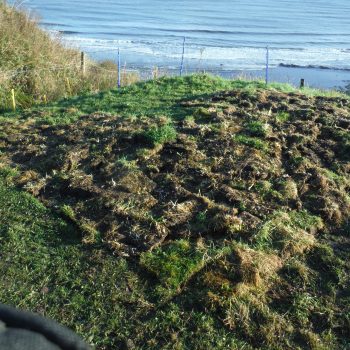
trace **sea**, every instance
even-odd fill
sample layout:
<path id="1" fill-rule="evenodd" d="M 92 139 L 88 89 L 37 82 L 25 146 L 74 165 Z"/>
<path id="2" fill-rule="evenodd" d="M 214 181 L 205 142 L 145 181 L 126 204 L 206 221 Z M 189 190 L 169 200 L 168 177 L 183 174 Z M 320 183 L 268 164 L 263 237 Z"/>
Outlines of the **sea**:
<path id="1" fill-rule="evenodd" d="M 55 36 L 60 36 L 65 43 L 86 52 L 93 58 L 99 60 L 106 59 L 116 61 L 119 49 L 121 62 L 125 69 L 150 71 L 155 68 L 176 74 L 180 70 L 183 59 L 183 72 L 205 71 L 227 76 L 265 77 L 265 72 L 267 61 L 269 69 L 269 79 L 297 84 L 300 78 L 306 78 L 306 82 L 315 87 L 328 88 L 350 84 L 350 0 L 149 0 L 27 0 L 20 3 L 16 0 L 16 6 L 23 6 L 40 18 L 40 25 Z"/>

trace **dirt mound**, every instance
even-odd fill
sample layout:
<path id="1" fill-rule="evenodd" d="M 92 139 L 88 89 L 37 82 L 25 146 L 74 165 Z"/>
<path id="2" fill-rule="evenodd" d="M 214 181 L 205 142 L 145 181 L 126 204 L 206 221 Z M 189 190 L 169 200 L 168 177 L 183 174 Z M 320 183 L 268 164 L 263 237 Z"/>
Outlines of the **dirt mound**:
<path id="1" fill-rule="evenodd" d="M 245 91 L 228 91 L 204 98 L 182 102 L 182 107 L 188 107 L 188 115 L 172 122 L 166 118 L 125 118 L 96 114 L 83 116 L 75 123 L 63 126 L 37 125 L 32 119 L 19 123 L 3 123 L 0 138 L 0 162 L 19 167 L 20 175 L 16 178 L 17 183 L 49 206 L 58 210 L 80 227 L 85 243 L 104 242 L 118 255 L 133 255 L 150 249 L 170 239 L 206 236 L 222 238 L 239 236 L 248 241 L 256 239 L 257 228 L 277 211 L 286 213 L 306 211 L 322 219 L 324 230 L 335 233 L 350 216 L 350 190 L 350 101 L 342 98 L 308 97 L 303 95 L 261 90 L 253 93 Z M 315 235 L 321 225 L 310 225 L 303 231 L 305 235 Z"/>

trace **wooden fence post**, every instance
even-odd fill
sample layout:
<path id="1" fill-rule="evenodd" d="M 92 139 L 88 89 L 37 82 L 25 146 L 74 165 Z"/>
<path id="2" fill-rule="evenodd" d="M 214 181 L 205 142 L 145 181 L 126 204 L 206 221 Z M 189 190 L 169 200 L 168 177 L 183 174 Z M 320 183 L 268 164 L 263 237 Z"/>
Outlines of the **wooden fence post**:
<path id="1" fill-rule="evenodd" d="M 15 95 L 15 91 L 13 88 L 11 91 L 11 95 L 12 105 L 13 111 L 16 111 L 16 104 Z"/>
<path id="2" fill-rule="evenodd" d="M 300 82 L 300 87 L 301 89 L 305 87 L 305 79 L 302 78 Z"/>
<path id="3" fill-rule="evenodd" d="M 85 57 L 85 53 L 83 52 L 81 52 L 81 71 L 83 76 L 85 76 L 86 72 L 86 66 Z"/>
<path id="4" fill-rule="evenodd" d="M 70 81 L 68 77 L 66 77 L 66 84 L 67 92 L 70 94 L 68 95 L 72 95 L 72 91 Z"/>
<path id="5" fill-rule="evenodd" d="M 153 70 L 153 79 L 156 79 L 154 80 L 158 79 L 158 75 L 159 71 L 157 66 L 155 66 Z"/>

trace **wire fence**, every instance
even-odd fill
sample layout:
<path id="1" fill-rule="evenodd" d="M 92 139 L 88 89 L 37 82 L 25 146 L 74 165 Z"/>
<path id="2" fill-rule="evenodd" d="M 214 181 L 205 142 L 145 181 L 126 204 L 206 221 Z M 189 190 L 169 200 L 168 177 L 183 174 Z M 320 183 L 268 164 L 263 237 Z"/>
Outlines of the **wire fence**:
<path id="1" fill-rule="evenodd" d="M 164 75 L 168 75 L 172 76 L 177 75 L 181 76 L 185 74 L 197 72 L 206 72 L 226 76 L 240 75 L 244 77 L 264 79 L 267 84 L 272 80 L 270 72 L 272 68 L 276 68 L 276 56 L 281 54 L 281 49 L 277 50 L 268 46 L 262 51 L 253 51 L 255 56 L 259 54 L 257 58 L 258 63 L 255 68 L 255 72 L 251 76 L 252 69 L 245 70 L 240 67 L 228 70 L 221 67 L 211 67 L 203 54 L 205 48 L 196 47 L 200 52 L 196 59 L 188 57 L 187 50 L 193 50 L 193 47 L 188 49 L 186 39 L 187 38 L 183 38 L 181 46 L 178 39 L 176 49 L 179 55 L 172 57 L 172 63 L 167 65 L 157 64 L 162 61 L 162 55 L 158 56 L 156 62 L 149 62 L 144 63 L 142 59 L 140 64 L 135 64 L 136 57 L 142 56 L 142 52 L 138 48 L 131 45 L 126 48 L 114 47 L 101 47 L 94 49 L 87 49 L 85 53 L 81 53 L 81 58 L 78 54 L 70 63 L 64 64 L 48 64 L 40 68 L 25 66 L 12 67 L 11 69 L 0 69 L 0 85 L 2 81 L 8 81 L 26 73 L 37 74 L 48 72 L 74 72 L 85 75 L 84 74 L 98 71 L 113 75 L 116 80 L 116 84 L 119 88 L 124 84 L 123 80 L 129 74 L 133 74 L 138 75 L 141 80 L 156 78 Z M 314 57 L 319 57 L 323 54 L 318 50 L 308 49 L 307 53 L 311 58 L 310 63 L 306 68 L 332 69 L 316 63 Z M 293 64 L 287 64 L 281 63 L 279 67 L 300 67 Z M 296 59 L 303 54 L 301 49 L 295 49 Z M 300 85 L 304 87 L 305 81 L 305 77 L 299 77 Z M 98 60 L 108 61 L 115 64 L 104 65 Z M 350 56 L 350 50 L 343 50 L 341 54 Z M 350 67 L 341 69 L 332 68 L 336 70 L 348 71 L 350 76 Z M 152 56 L 152 50 L 143 54 L 148 57 Z M 166 44 L 170 47 L 175 43 L 170 42 Z M 231 65 L 234 65 L 234 57 L 231 61 Z M 337 53 L 335 53 L 333 58 L 337 59 Z M 284 62 L 285 56 L 280 61 Z M 255 74 L 258 70 L 260 74 Z"/>

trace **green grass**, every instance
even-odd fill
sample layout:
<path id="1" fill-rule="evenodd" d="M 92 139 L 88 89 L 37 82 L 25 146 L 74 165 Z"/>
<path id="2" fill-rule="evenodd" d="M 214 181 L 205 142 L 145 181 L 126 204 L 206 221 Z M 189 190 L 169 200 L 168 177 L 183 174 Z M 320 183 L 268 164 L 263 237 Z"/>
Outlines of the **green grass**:
<path id="1" fill-rule="evenodd" d="M 47 209 L 39 202 L 28 194 L 19 191 L 13 187 L 6 185 L 9 179 L 8 172 L 2 171 L 0 179 L 0 251 L 2 258 L 0 262 L 0 271 L 6 271 L 0 282 L 0 302 L 22 308 L 33 310 L 62 322 L 84 336 L 86 340 L 101 347 L 115 345 L 132 331 L 129 324 L 132 317 L 124 306 L 126 297 L 132 303 L 143 297 L 140 293 L 142 289 L 126 261 L 105 255 L 101 249 L 93 246 L 88 249 L 81 244 L 80 233 L 77 229 Z M 118 329 L 118 336 L 111 338 L 114 331 Z M 130 293 L 125 293 L 125 288 L 131 288 Z"/>
<path id="2" fill-rule="evenodd" d="M 268 128 L 266 124 L 259 121 L 251 121 L 245 124 L 245 130 L 248 135 L 255 137 L 259 137 L 263 138 L 266 137 Z"/>
<path id="3" fill-rule="evenodd" d="M 197 250 L 191 245 L 189 241 L 184 240 L 180 240 L 161 248 L 155 250 L 155 251 L 143 253 L 141 257 L 140 262 L 145 268 L 157 276 L 162 285 L 159 292 L 162 294 L 171 295 L 184 285 L 190 277 L 204 265 L 203 252 Z"/>
<path id="4" fill-rule="evenodd" d="M 335 90 L 315 89 L 317 88 L 304 87 L 306 88 L 303 88 L 301 93 L 304 95 L 312 97 L 315 96 L 329 97 L 331 98 L 335 97 L 339 97 L 348 99 L 349 97 L 344 92 Z M 289 84 L 273 82 L 273 83 L 268 84 L 268 87 L 280 91 L 288 93 L 294 93 L 298 91 L 300 92 L 300 89 L 297 88 Z"/>
<path id="5" fill-rule="evenodd" d="M 162 143 L 173 141 L 176 139 L 177 134 L 176 130 L 172 125 L 168 124 L 167 125 L 159 126 L 155 126 L 144 132 L 142 135 L 146 140 L 148 142 L 153 145 L 164 144 Z"/>
<path id="6" fill-rule="evenodd" d="M 276 121 L 280 123 L 282 123 L 287 122 L 290 118 L 290 114 L 287 112 L 279 112 L 276 116 Z"/>
<path id="7" fill-rule="evenodd" d="M 78 119 L 80 116 L 91 113 L 98 113 L 105 114 L 116 113 L 125 117 L 142 117 L 167 116 L 173 119 L 180 119 L 184 118 L 184 113 L 188 113 L 191 108 L 184 108 L 179 102 L 207 96 L 212 93 L 223 90 L 234 89 L 243 89 L 252 95 L 258 89 L 266 89 L 266 85 L 260 81 L 227 80 L 222 78 L 203 74 L 195 74 L 197 75 L 186 76 L 182 78 L 171 78 L 165 77 L 155 80 L 138 83 L 118 89 L 114 89 L 96 94 L 86 94 L 61 100 L 57 102 L 46 105 L 40 105 L 24 112 L 18 111 L 17 113 L 9 112 L 2 112 L 3 116 L 10 118 L 16 117 L 20 114 L 22 118 L 30 117 L 34 117 L 38 123 L 49 124 L 54 125 L 71 123 Z M 282 91 L 296 91 L 298 90 L 286 84 L 270 84 L 267 89 Z M 322 95 L 321 91 L 313 91 L 313 95 Z M 196 107 L 192 107 L 192 114 L 196 111 Z"/>
<path id="8" fill-rule="evenodd" d="M 256 137 L 253 137 L 241 134 L 234 135 L 234 136 L 233 140 L 239 143 L 256 149 L 264 151 L 267 151 L 269 148 L 268 142 L 262 140 Z"/>
<path id="9" fill-rule="evenodd" d="M 70 122 L 81 115 L 98 111 L 101 113 L 116 113 L 125 117 L 140 117 L 168 116 L 175 119 L 182 118 L 184 109 L 178 102 L 185 100 L 189 100 L 193 98 L 207 95 L 216 91 L 228 89 L 243 86 L 254 85 L 248 83 L 234 82 L 207 75 L 195 75 L 182 78 L 162 78 L 158 80 L 138 83 L 118 90 L 113 90 L 101 93 L 97 95 L 86 95 L 61 101 L 48 107 L 40 106 L 40 111 L 44 113 L 43 117 L 38 119 L 38 121 L 54 124 L 64 122 Z"/>
<path id="10" fill-rule="evenodd" d="M 263 223 L 255 237 L 256 245 L 260 249 L 273 249 L 277 251 L 281 254 L 295 254 L 302 253 L 314 246 L 315 242 L 314 235 L 310 232 L 315 232 L 323 227 L 323 222 L 319 217 L 311 215 L 306 211 L 292 211 L 288 213 L 277 211 L 271 215 L 271 217 Z"/>
<path id="11" fill-rule="evenodd" d="M 272 197 L 278 199 L 282 199 L 282 194 L 273 188 L 273 184 L 272 184 L 268 181 L 259 181 L 254 185 L 253 189 L 263 198 L 267 198 Z"/>

